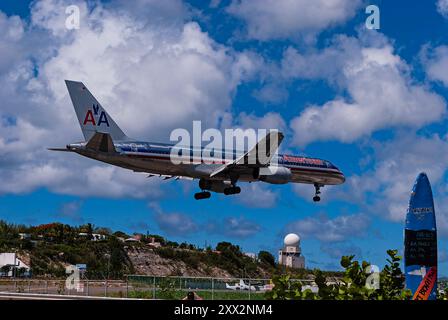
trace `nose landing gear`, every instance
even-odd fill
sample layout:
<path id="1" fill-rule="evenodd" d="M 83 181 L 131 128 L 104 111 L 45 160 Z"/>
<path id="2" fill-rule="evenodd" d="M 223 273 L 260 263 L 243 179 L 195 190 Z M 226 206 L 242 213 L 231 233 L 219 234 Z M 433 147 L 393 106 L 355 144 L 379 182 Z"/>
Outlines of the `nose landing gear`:
<path id="1" fill-rule="evenodd" d="M 320 188 L 324 186 L 316 183 L 314 184 L 315 190 L 315 196 L 313 197 L 313 201 L 315 202 L 319 202 L 321 199 L 319 195 L 321 193 Z"/>

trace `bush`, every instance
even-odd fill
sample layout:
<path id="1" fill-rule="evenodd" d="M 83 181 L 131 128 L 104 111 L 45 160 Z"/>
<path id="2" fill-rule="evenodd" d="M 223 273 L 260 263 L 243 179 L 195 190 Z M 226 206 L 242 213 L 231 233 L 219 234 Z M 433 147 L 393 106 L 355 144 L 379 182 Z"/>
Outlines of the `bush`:
<path id="1" fill-rule="evenodd" d="M 365 261 L 361 263 L 353 260 L 354 256 L 343 256 L 340 262 L 341 266 L 345 269 L 343 278 L 335 284 L 328 284 L 326 278 L 320 270 L 314 270 L 315 282 L 319 289 L 316 295 L 309 290 L 302 291 L 302 284 L 297 281 L 291 281 L 289 275 L 283 276 L 275 276 L 272 280 L 274 284 L 273 290 L 266 293 L 266 299 L 283 300 L 299 299 L 297 300 L 316 299 L 349 300 L 408 300 L 411 296 L 411 291 L 404 289 L 404 278 L 400 266 L 401 257 L 397 255 L 398 250 L 387 250 L 389 257 L 387 260 L 388 263 L 380 273 L 380 284 L 379 288 L 366 285 L 371 278 L 371 273 L 365 271 L 371 265 Z"/>
<path id="2" fill-rule="evenodd" d="M 260 262 L 270 265 L 270 266 L 275 267 L 276 265 L 274 256 L 269 252 L 265 251 L 260 251 L 258 255 L 258 260 L 259 258 Z"/>

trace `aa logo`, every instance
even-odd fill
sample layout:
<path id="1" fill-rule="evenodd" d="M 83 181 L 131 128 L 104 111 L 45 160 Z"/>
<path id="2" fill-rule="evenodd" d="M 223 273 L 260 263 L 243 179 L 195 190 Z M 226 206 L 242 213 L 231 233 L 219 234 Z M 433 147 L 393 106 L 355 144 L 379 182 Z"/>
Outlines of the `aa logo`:
<path id="1" fill-rule="evenodd" d="M 90 123 L 94 126 L 100 126 L 104 123 L 109 128 L 109 124 L 107 116 L 105 112 L 103 111 L 99 112 L 99 105 L 97 104 L 93 104 L 92 109 L 88 109 L 84 120 L 83 125 Z M 99 117 L 98 119 L 98 115 L 99 113 Z"/>

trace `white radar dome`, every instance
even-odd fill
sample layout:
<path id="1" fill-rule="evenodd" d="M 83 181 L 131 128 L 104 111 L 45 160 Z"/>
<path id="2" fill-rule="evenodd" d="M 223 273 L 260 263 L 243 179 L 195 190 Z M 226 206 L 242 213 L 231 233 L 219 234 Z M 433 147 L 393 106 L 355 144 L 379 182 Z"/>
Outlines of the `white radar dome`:
<path id="1" fill-rule="evenodd" d="M 298 245 L 300 241 L 300 237 L 297 234 L 291 233 L 287 235 L 286 235 L 284 239 L 284 245 L 287 246 L 296 246 Z"/>

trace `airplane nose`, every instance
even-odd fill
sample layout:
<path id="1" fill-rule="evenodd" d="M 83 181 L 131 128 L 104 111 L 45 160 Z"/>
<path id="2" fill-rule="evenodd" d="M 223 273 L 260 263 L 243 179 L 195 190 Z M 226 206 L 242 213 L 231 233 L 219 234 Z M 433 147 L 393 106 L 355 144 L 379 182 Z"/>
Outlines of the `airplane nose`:
<path id="1" fill-rule="evenodd" d="M 345 182 L 346 180 L 345 175 L 339 170 L 341 182 L 341 184 Z"/>

